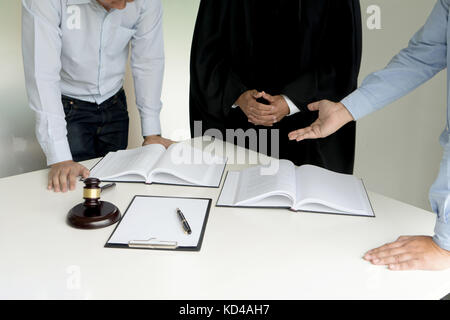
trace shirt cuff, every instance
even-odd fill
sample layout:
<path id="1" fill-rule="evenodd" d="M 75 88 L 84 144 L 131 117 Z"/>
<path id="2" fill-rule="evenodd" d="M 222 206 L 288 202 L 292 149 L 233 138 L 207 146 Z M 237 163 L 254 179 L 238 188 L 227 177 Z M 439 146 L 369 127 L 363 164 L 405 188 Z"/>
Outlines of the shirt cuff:
<path id="1" fill-rule="evenodd" d="M 232 109 L 234 109 L 238 107 L 238 105 L 237 104 L 233 104 L 232 107 Z"/>
<path id="2" fill-rule="evenodd" d="M 341 101 L 341 102 L 348 110 L 351 114 L 353 116 L 354 120 L 358 120 L 371 113 L 375 111 L 366 95 L 359 89 L 348 96 Z"/>
<path id="3" fill-rule="evenodd" d="M 447 224 L 438 219 L 437 219 L 436 223 L 435 230 L 434 229 L 435 234 L 433 238 L 434 241 L 439 247 L 448 251 L 450 251 L 450 224 Z"/>
<path id="4" fill-rule="evenodd" d="M 299 112 L 300 112 L 300 109 L 289 99 L 290 98 L 282 94 L 282 96 L 285 100 L 288 105 L 290 111 L 291 112 L 287 115 L 290 116 Z"/>
<path id="5" fill-rule="evenodd" d="M 72 156 L 69 144 L 67 139 L 63 139 L 63 140 L 56 141 L 51 143 L 49 143 L 43 148 L 47 158 L 47 165 L 50 166 L 57 163 L 65 161 L 69 161 L 73 159 Z"/>
<path id="6" fill-rule="evenodd" d="M 142 135 L 145 137 L 155 135 L 160 135 L 161 133 L 161 128 L 160 121 L 159 117 L 148 117 L 150 118 L 141 119 Z"/>

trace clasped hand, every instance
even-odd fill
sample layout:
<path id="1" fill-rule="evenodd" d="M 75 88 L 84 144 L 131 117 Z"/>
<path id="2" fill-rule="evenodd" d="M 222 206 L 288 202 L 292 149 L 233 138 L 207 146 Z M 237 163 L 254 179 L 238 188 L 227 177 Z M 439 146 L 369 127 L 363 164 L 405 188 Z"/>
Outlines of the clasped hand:
<path id="1" fill-rule="evenodd" d="M 290 111 L 289 107 L 285 99 L 281 95 L 273 96 L 263 92 L 259 92 L 256 90 L 250 90 L 243 93 L 236 102 L 236 103 L 246 115 L 250 123 L 263 126 L 271 127 L 276 123 L 282 120 L 285 116 L 289 115 Z M 261 103 L 256 100 L 262 98 L 268 101 L 269 105 Z"/>

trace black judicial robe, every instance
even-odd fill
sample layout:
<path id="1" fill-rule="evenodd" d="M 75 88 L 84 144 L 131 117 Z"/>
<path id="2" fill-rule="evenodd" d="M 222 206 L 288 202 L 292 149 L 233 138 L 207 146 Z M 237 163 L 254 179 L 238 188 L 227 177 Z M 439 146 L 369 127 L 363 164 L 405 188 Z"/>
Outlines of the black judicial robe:
<path id="1" fill-rule="evenodd" d="M 240 108 L 233 109 L 232 106 L 243 92 L 254 89 L 274 95 L 283 94 L 290 98 L 302 112 L 287 117 L 267 130 L 280 129 L 279 158 L 292 160 L 297 165 L 312 164 L 335 171 L 349 174 L 353 172 L 355 145 L 355 122 L 350 123 L 328 138 L 298 142 L 288 140 L 288 132 L 310 125 L 317 117 L 319 113 L 308 111 L 307 104 L 324 99 L 339 101 L 356 89 L 361 59 L 362 34 L 360 5 L 358 0 L 201 0 L 194 33 L 191 53 L 190 86 L 190 112 L 191 132 L 194 137 L 194 121 L 202 121 L 202 134 L 207 130 L 213 128 L 221 130 L 225 136 L 225 129 L 261 129 L 265 127 L 251 125 Z"/>

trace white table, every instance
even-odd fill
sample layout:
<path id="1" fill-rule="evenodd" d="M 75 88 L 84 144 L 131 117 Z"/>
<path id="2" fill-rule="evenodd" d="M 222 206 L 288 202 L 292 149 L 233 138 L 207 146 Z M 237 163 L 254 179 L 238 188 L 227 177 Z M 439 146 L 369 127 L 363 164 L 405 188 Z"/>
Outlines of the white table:
<path id="1" fill-rule="evenodd" d="M 407 272 L 388 271 L 385 267 L 374 266 L 362 259 L 363 254 L 368 250 L 396 239 L 399 235 L 432 234 L 435 218 L 434 214 L 371 192 L 370 196 L 377 218 L 366 218 L 308 213 L 296 213 L 286 210 L 216 208 L 215 204 L 221 189 L 135 184 L 118 184 L 116 188 L 104 193 L 101 199 L 116 204 L 123 214 L 134 195 L 162 195 L 212 198 L 213 202 L 201 252 L 179 252 L 104 248 L 104 244 L 113 230 L 114 226 L 98 230 L 80 230 L 69 227 L 65 221 L 68 210 L 82 200 L 82 182 L 78 184 L 76 191 L 64 194 L 46 191 L 47 169 L 0 180 L 1 209 L 0 214 L 0 299 L 263 299 L 440 299 L 450 292 L 450 270 L 438 272 L 411 271 Z M 228 169 L 244 168 L 230 163 Z M 89 167 L 96 161 L 90 161 L 85 163 Z"/>

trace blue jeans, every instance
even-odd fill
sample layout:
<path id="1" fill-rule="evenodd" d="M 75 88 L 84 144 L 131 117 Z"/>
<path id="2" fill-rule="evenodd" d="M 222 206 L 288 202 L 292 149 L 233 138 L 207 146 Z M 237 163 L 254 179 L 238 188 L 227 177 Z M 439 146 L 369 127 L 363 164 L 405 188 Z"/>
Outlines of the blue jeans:
<path id="1" fill-rule="evenodd" d="M 128 138 L 129 120 L 125 93 L 122 88 L 118 93 L 100 105 L 63 96 L 62 99 L 67 124 L 68 138 L 73 160 L 77 162 L 105 156 L 108 152 L 126 149 L 128 144 Z"/>

